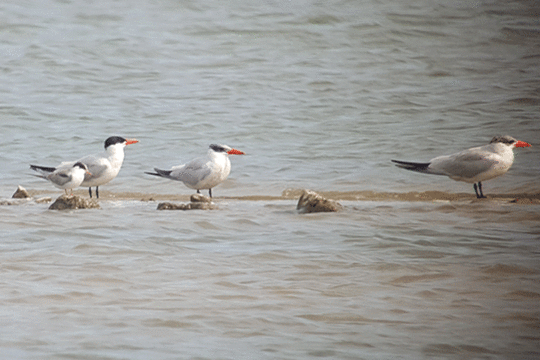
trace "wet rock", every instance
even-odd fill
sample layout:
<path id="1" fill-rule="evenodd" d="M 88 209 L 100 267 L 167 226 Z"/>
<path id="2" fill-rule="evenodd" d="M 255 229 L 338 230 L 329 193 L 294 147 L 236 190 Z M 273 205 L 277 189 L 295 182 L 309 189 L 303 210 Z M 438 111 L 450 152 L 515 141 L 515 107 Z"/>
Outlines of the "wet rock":
<path id="1" fill-rule="evenodd" d="M 310 190 L 304 190 L 299 199 L 297 206 L 297 210 L 301 213 L 329 212 L 336 212 L 342 209 L 342 205 L 335 201 L 327 199 L 315 192 Z"/>
<path id="2" fill-rule="evenodd" d="M 17 199 L 24 198 L 29 198 L 31 197 L 27 191 L 26 189 L 19 185 L 16 191 L 13 195 L 12 198 L 19 198 Z"/>
<path id="3" fill-rule="evenodd" d="M 99 204 L 93 199 L 87 199 L 77 196 L 73 196 L 63 195 L 58 198 L 55 201 L 49 208 L 49 210 L 58 210 L 81 209 L 88 209 L 101 208 Z"/>
<path id="4" fill-rule="evenodd" d="M 159 203 L 157 207 L 157 210 L 190 210 L 190 203 L 186 204 L 177 204 L 166 202 L 162 202 L 164 203 Z"/>
<path id="5" fill-rule="evenodd" d="M 34 201 L 37 203 L 47 203 L 52 201 L 52 198 L 50 197 L 40 197 L 42 198 L 38 198 Z"/>
<path id="6" fill-rule="evenodd" d="M 190 197 L 191 202 L 186 204 L 176 204 L 168 202 L 160 203 L 158 205 L 157 210 L 213 210 L 217 208 L 212 202 L 211 198 L 200 194 L 195 194 Z"/>
<path id="7" fill-rule="evenodd" d="M 210 197 L 202 195 L 203 194 L 193 194 L 192 196 L 191 194 L 190 201 L 193 203 L 211 203 L 212 201 L 212 199 Z"/>
<path id="8" fill-rule="evenodd" d="M 190 206 L 190 210 L 213 210 L 217 208 L 214 204 L 205 202 L 193 202 L 189 204 Z"/>

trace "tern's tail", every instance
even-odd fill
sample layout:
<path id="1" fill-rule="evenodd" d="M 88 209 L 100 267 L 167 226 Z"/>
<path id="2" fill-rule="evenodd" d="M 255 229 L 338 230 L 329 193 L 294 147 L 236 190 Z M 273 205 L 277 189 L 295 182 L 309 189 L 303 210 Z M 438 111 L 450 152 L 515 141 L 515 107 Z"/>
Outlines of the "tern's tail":
<path id="1" fill-rule="evenodd" d="M 429 168 L 430 163 L 420 163 L 408 162 L 396 160 L 390 160 L 395 163 L 397 164 L 395 165 L 401 168 L 413 171 L 425 173 L 429 173 L 428 166 Z"/>
<path id="2" fill-rule="evenodd" d="M 57 169 L 53 167 L 46 167 L 33 165 L 29 165 L 31 169 L 40 173 L 44 176 L 45 176 L 55 171 Z"/>
<path id="3" fill-rule="evenodd" d="M 144 172 L 147 174 L 161 177 L 170 178 L 171 170 L 161 170 L 157 168 L 155 168 L 153 169 L 157 172 L 153 173 L 149 172 Z"/>

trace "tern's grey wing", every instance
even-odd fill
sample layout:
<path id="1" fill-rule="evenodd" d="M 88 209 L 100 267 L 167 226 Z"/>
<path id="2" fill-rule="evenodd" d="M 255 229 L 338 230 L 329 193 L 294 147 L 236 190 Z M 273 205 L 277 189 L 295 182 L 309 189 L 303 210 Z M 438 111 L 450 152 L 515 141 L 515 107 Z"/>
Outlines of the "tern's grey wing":
<path id="1" fill-rule="evenodd" d="M 84 181 L 87 181 L 92 179 L 99 178 L 108 168 L 109 167 L 103 164 L 97 164 L 93 166 L 88 166 L 88 171 L 93 175 L 89 175 L 87 172 L 85 175 Z"/>
<path id="2" fill-rule="evenodd" d="M 201 181 L 211 174 L 211 169 L 208 165 L 208 159 L 204 158 L 197 158 L 186 164 L 175 168 L 174 167 L 170 177 L 174 177 L 174 178 L 192 186 L 194 186 Z"/>
<path id="3" fill-rule="evenodd" d="M 443 156 L 433 159 L 430 166 L 445 173 L 449 176 L 453 177 L 472 178 L 492 168 L 497 160 L 495 159 L 496 155 L 492 153 L 479 151 L 471 151 L 473 149 L 447 156 Z"/>
<path id="4" fill-rule="evenodd" d="M 98 178 L 106 171 L 110 168 L 107 166 L 106 159 L 100 158 L 94 155 L 89 155 L 76 161 L 82 163 L 86 165 L 91 175 L 87 173 L 85 175 L 84 181 L 88 181 L 93 179 Z"/>
<path id="5" fill-rule="evenodd" d="M 52 173 L 47 177 L 50 181 L 59 186 L 63 186 L 69 182 L 72 181 L 73 177 L 71 174 L 69 175 L 63 172 L 56 172 Z"/>

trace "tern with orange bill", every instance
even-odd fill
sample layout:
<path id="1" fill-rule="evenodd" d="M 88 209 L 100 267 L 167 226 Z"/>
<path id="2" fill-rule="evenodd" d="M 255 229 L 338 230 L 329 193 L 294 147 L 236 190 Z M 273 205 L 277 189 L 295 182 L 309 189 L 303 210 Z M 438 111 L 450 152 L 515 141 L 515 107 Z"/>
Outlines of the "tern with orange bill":
<path id="1" fill-rule="evenodd" d="M 92 197 L 92 187 L 96 187 L 96 198 L 99 198 L 98 187 L 112 181 L 118 174 L 124 161 L 124 148 L 128 145 L 139 142 L 135 139 L 128 139 L 118 136 L 111 136 L 105 140 L 105 151 L 101 153 L 87 156 L 75 161 L 61 163 L 57 168 L 31 165 L 31 168 L 42 173 L 52 173 L 58 170 L 64 170 L 73 167 L 74 164 L 78 162 L 85 164 L 90 172 L 85 176 L 83 181 L 80 186 L 89 188 L 90 197 Z"/>
<path id="2" fill-rule="evenodd" d="M 204 189 L 208 189 L 210 198 L 212 195 L 212 189 L 224 181 L 230 173 L 231 169 L 231 163 L 228 155 L 244 155 L 244 152 L 234 149 L 226 145 L 221 145 L 211 144 L 206 156 L 197 158 L 183 165 L 175 166 L 168 170 L 162 170 L 154 167 L 155 173 L 149 172 L 144 172 L 147 174 L 162 177 L 169 179 L 183 182 L 188 187 L 197 190 L 197 193 Z"/>
<path id="3" fill-rule="evenodd" d="M 477 198 L 485 198 L 482 189 L 482 182 L 505 174 L 513 164 L 514 158 L 513 148 L 527 147 L 531 146 L 530 144 L 516 139 L 507 135 L 504 136 L 495 136 L 488 145 L 468 149 L 454 154 L 436 157 L 425 163 L 408 162 L 397 160 L 392 160 L 398 167 L 417 172 L 436 175 L 444 175 L 449 177 L 454 180 L 472 183 L 476 194 Z"/>

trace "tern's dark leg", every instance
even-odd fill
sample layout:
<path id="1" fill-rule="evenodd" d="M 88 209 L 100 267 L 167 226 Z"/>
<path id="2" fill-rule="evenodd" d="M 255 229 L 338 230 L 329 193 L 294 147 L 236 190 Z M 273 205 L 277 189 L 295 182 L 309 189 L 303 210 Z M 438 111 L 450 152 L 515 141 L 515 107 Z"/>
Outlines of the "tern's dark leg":
<path id="1" fill-rule="evenodd" d="M 483 193 L 482 188 L 482 186 L 481 182 L 478 182 L 478 186 L 481 197 L 482 198 L 486 198 Z"/>
<path id="2" fill-rule="evenodd" d="M 209 195 L 211 199 L 212 197 L 212 192 L 210 187 L 209 191 Z"/>
<path id="3" fill-rule="evenodd" d="M 485 198 L 485 196 L 483 195 L 481 182 L 479 182 L 477 187 L 476 182 L 473 186 L 474 189 L 476 194 L 477 198 Z"/>
<path id="4" fill-rule="evenodd" d="M 200 194 L 200 190 L 198 189 L 197 188 L 197 193 Z"/>
<path id="5" fill-rule="evenodd" d="M 89 193 L 91 199 L 92 197 L 92 190 L 90 186 L 89 188 Z"/>
<path id="6" fill-rule="evenodd" d="M 96 187 L 96 192 L 95 190 L 96 196 L 96 198 L 99 198 L 98 187 L 97 185 Z"/>

